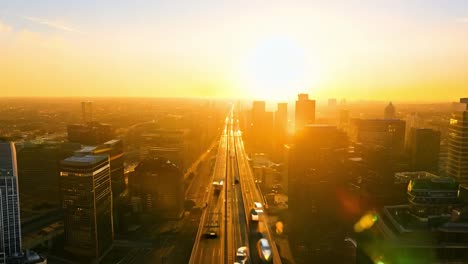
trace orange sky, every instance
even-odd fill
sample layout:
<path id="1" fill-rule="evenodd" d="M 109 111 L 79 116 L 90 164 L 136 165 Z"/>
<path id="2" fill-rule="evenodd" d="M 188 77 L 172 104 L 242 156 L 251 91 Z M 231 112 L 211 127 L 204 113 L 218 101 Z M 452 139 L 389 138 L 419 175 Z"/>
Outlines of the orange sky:
<path id="1" fill-rule="evenodd" d="M 277 2 L 232 3 L 204 1 L 201 7 L 196 5 L 184 7 L 181 3 L 155 7 L 146 3 L 132 9 L 119 2 L 122 6 L 111 8 L 105 13 L 93 14 L 87 10 L 92 3 L 85 3 L 74 11 L 58 6 L 59 2 L 50 1 L 51 8 L 13 4 L 0 13 L 0 88 L 3 96 L 148 96 L 234 97 L 276 99 L 293 99 L 298 92 L 309 92 L 313 98 L 344 97 L 351 99 L 394 100 L 454 100 L 468 94 L 468 10 L 465 5 L 441 9 L 432 2 L 408 1 L 396 1 L 390 6 L 376 6 L 370 1 L 361 1 L 359 5 L 349 5 L 342 7 L 337 4 L 322 6 L 313 1 L 299 1 L 292 4 Z M 421 12 L 417 4 L 426 5 L 426 13 Z M 466 10 L 466 16 L 458 13 Z M 163 15 L 161 8 L 167 9 Z"/>

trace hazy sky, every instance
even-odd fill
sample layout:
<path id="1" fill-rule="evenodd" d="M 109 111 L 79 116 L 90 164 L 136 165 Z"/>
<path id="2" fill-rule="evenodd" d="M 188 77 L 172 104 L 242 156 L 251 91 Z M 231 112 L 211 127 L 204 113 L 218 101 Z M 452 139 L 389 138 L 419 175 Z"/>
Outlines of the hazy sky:
<path id="1" fill-rule="evenodd" d="M 0 96 L 177 96 L 248 97 L 276 99 L 291 99 L 299 92 L 309 92 L 313 98 L 342 97 L 353 99 L 399 100 L 453 100 L 468 95 L 468 0 L 416 0 L 270 1 L 237 0 L 233 1 L 209 0 L 183 1 L 114 1 L 97 0 L 89 1 L 46 1 L 0 0 Z"/>

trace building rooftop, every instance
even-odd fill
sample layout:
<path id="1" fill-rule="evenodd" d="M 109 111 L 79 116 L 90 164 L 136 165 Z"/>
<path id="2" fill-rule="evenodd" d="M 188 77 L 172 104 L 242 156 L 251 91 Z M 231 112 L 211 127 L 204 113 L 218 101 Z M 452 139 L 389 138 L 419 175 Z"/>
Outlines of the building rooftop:
<path id="1" fill-rule="evenodd" d="M 107 156 L 99 155 L 87 155 L 83 156 L 74 156 L 64 159 L 62 162 L 63 165 L 85 166 L 92 165 L 96 164 L 108 159 L 108 157 Z"/>

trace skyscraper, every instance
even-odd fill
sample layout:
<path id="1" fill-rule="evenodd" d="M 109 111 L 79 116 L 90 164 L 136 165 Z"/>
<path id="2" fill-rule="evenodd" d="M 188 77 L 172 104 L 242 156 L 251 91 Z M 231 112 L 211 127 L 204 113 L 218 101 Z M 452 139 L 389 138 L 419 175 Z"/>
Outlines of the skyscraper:
<path id="1" fill-rule="evenodd" d="M 108 156 L 86 155 L 69 157 L 61 162 L 61 170 L 60 175 L 61 181 L 62 203 L 64 211 L 65 245 L 65 250 L 74 255 L 80 256 L 89 259 L 98 259 L 102 257 L 111 246 L 113 241 L 112 195 L 109 160 Z"/>
<path id="2" fill-rule="evenodd" d="M 106 142 L 98 146 L 89 146 L 85 147 L 80 150 L 75 152 L 78 155 L 84 156 L 85 155 L 106 155 L 109 157 L 110 173 L 113 201 L 113 215 L 114 231 L 117 232 L 122 228 L 120 224 L 120 219 L 119 215 L 122 215 L 122 209 L 119 213 L 119 208 L 123 203 L 125 187 L 124 166 L 124 161 L 123 157 L 124 153 L 123 146 L 123 141 L 119 139 L 115 139 Z"/>
<path id="3" fill-rule="evenodd" d="M 275 121 L 275 126 L 274 128 L 278 138 L 282 140 L 283 140 L 287 133 L 288 118 L 287 113 L 287 103 L 278 103 L 277 106 L 277 110 L 274 117 Z"/>
<path id="4" fill-rule="evenodd" d="M 310 100 L 308 94 L 299 94 L 298 96 L 298 100 L 296 101 L 295 110 L 295 131 L 298 131 L 308 124 L 314 124 L 315 122 L 315 100 Z"/>
<path id="5" fill-rule="evenodd" d="M 468 183 L 468 110 L 468 98 L 461 98 L 460 103 L 456 105 L 456 107 L 452 113 L 449 126 L 449 143 L 448 150 L 447 171 L 447 175 L 452 177 L 460 183 Z"/>
<path id="6" fill-rule="evenodd" d="M 287 170 L 289 186 L 289 194 L 290 236 L 293 249 L 296 253 L 296 257 L 303 261 L 297 260 L 298 263 L 306 263 L 304 260 L 326 263 L 339 263 L 341 259 L 335 250 L 344 239 L 341 228 L 342 226 L 339 214 L 341 213 L 336 195 L 338 189 L 345 174 L 345 157 L 347 150 L 347 141 L 345 133 L 333 126 L 323 125 L 308 125 L 302 130 L 296 133 L 293 147 L 289 149 L 287 165 Z"/>
<path id="7" fill-rule="evenodd" d="M 82 112 L 83 122 L 84 123 L 92 122 L 92 111 L 93 113 L 92 106 L 92 101 L 82 101 L 81 104 L 82 108 Z"/>
<path id="8" fill-rule="evenodd" d="M 274 157 L 276 157 L 276 159 L 281 159 L 281 153 L 283 149 L 283 144 L 285 144 L 287 139 L 288 133 L 288 124 L 287 107 L 287 103 L 278 103 L 274 118 L 274 127 L 273 131 L 274 139 Z"/>
<path id="9" fill-rule="evenodd" d="M 396 117 L 396 111 L 394 106 L 391 101 L 386 107 L 384 111 L 384 119 L 395 119 Z"/>
<path id="10" fill-rule="evenodd" d="M 0 263 L 17 263 L 13 260 L 16 259 L 21 258 L 22 254 L 20 213 L 18 189 L 18 179 L 15 144 L 8 142 L 0 142 Z"/>

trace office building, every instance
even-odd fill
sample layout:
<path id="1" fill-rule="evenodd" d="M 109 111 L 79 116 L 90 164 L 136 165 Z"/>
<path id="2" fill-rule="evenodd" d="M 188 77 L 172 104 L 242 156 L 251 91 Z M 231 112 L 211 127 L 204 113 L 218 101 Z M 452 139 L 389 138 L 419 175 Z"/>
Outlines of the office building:
<path id="1" fill-rule="evenodd" d="M 140 162 L 135 169 L 135 174 L 129 180 L 129 185 L 130 195 L 133 201 L 138 201 L 144 204 L 134 206 L 142 209 L 143 213 L 150 216 L 166 218 L 168 219 L 181 217 L 183 212 L 184 196 L 184 192 L 183 175 L 180 169 L 173 163 L 169 160 L 164 158 L 149 158 Z"/>
<path id="2" fill-rule="evenodd" d="M 112 212 L 112 195 L 109 160 L 109 157 L 102 155 L 85 155 L 83 156 L 74 156 L 64 159 L 61 163 L 61 170 L 60 174 L 61 186 L 62 203 L 64 214 L 64 219 L 65 239 L 64 246 L 66 251 L 70 254 L 88 259 L 98 260 L 111 248 L 114 236 Z"/>
<path id="3" fill-rule="evenodd" d="M 447 161 L 447 175 L 454 178 L 456 180 L 461 183 L 468 183 L 468 132 L 467 134 L 468 126 L 468 98 L 462 98 L 459 103 L 455 105 L 454 110 L 451 115 L 449 130 L 448 158 Z"/>
<path id="4" fill-rule="evenodd" d="M 342 178 L 345 173 L 344 163 L 346 158 L 347 140 L 345 133 L 333 126 L 321 125 L 309 125 L 295 135 L 294 144 L 289 150 L 288 172 L 289 192 L 290 237 L 293 250 L 298 259 L 319 262 L 327 261 L 337 263 L 342 260 L 338 248 L 344 239 L 340 215 L 341 211 L 336 195 L 337 188 L 341 185 Z"/>
<path id="5" fill-rule="evenodd" d="M 407 149 L 410 159 L 410 166 L 412 170 L 417 171 L 429 171 L 434 173 L 438 172 L 440 149 L 440 132 L 435 130 L 430 129 L 418 128 L 412 128 L 409 134 L 408 145 Z"/>
<path id="6" fill-rule="evenodd" d="M 315 123 L 315 100 L 310 100 L 308 94 L 299 94 L 298 96 L 298 100 L 296 101 L 295 110 L 295 130 L 296 132 L 304 128 L 306 125 Z"/>
<path id="7" fill-rule="evenodd" d="M 0 141 L 0 263 L 17 263 L 18 259 L 22 257 L 21 231 L 19 198 L 18 185 L 18 175 L 15 146 L 13 143 Z"/>
<path id="8" fill-rule="evenodd" d="M 118 208 L 122 207 L 124 201 L 125 181 L 124 169 L 123 144 L 122 140 L 118 139 L 113 139 L 102 144 L 98 146 L 86 146 L 74 153 L 79 156 L 90 155 L 104 155 L 109 157 L 110 173 L 112 191 L 113 201 L 113 215 L 114 231 L 117 232 L 122 230 L 120 223 L 122 219 L 121 219 L 124 212 Z"/>

